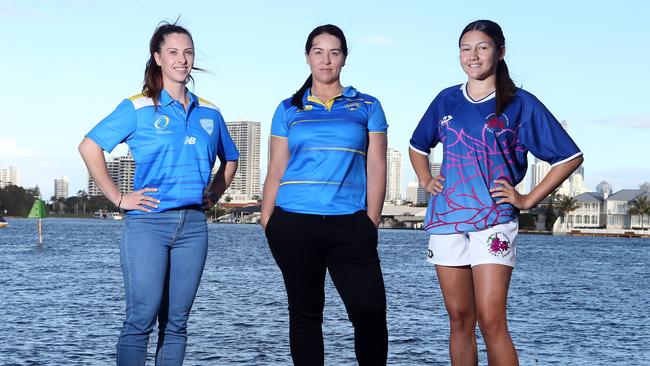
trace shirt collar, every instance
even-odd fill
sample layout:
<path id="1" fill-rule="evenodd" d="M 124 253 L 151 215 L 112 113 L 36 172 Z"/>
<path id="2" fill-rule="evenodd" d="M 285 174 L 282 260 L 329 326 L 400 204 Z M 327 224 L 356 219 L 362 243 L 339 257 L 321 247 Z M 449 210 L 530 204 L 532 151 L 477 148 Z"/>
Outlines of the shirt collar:
<path id="1" fill-rule="evenodd" d="M 175 101 L 165 89 L 163 88 L 161 91 L 159 98 L 159 104 L 162 106 L 166 106 L 174 102 Z M 198 103 L 198 97 L 186 89 L 186 91 L 189 101 L 189 105 L 195 104 Z"/>
<path id="2" fill-rule="evenodd" d="M 348 86 L 343 88 L 341 95 L 345 97 L 353 97 L 357 96 L 358 92 L 353 86 Z M 308 97 L 311 96 L 311 88 L 308 88 L 305 92 L 303 96 L 303 102 L 307 102 Z"/>

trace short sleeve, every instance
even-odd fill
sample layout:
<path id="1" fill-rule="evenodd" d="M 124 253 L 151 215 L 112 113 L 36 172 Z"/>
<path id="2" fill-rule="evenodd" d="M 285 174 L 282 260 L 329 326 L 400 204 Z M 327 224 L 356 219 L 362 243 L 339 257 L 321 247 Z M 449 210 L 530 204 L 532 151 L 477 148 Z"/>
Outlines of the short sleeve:
<path id="1" fill-rule="evenodd" d="M 369 132 L 374 133 L 387 133 L 388 125 L 383 109 L 379 101 L 375 100 L 372 105 L 368 121 L 367 127 Z"/>
<path id="2" fill-rule="evenodd" d="M 95 142 L 104 150 L 110 153 L 117 145 L 125 141 L 135 132 L 137 125 L 137 116 L 133 104 L 130 100 L 126 99 L 117 106 L 115 110 L 96 125 L 86 136 Z"/>
<path id="3" fill-rule="evenodd" d="M 281 137 L 284 138 L 288 138 L 288 132 L 287 122 L 285 117 L 286 111 L 285 103 L 283 101 L 276 109 L 272 119 L 271 132 L 271 136 Z"/>
<path id="4" fill-rule="evenodd" d="M 230 135 L 226 125 L 222 117 L 220 115 L 219 122 L 219 128 L 220 132 L 218 144 L 217 149 L 217 156 L 227 161 L 234 161 L 238 160 L 239 156 L 239 152 L 235 144 Z"/>
<path id="5" fill-rule="evenodd" d="M 540 159 L 549 163 L 553 166 L 563 163 L 583 154 L 578 147 L 563 127 L 545 106 L 538 100 L 531 96 L 523 112 L 524 114 L 521 126 L 519 140 L 522 145 L 535 156 Z"/>
<path id="6" fill-rule="evenodd" d="M 430 155 L 431 148 L 435 147 L 440 140 L 439 136 L 438 115 L 438 108 L 437 106 L 439 98 L 435 98 L 432 102 L 419 122 L 410 139 L 410 148 L 416 152 L 423 155 Z"/>

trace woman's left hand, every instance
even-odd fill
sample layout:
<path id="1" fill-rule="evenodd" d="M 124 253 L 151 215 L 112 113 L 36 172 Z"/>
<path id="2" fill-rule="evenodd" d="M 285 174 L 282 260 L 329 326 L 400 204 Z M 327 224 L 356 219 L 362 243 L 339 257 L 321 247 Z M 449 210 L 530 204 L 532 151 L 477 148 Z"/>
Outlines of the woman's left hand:
<path id="1" fill-rule="evenodd" d="M 203 200 L 202 205 L 203 210 L 210 210 L 217 202 L 212 201 L 210 197 L 212 193 L 208 192 L 204 192 L 203 196 Z"/>
<path id="2" fill-rule="evenodd" d="M 530 208 L 530 207 L 527 201 L 527 195 L 523 195 L 518 192 L 510 183 L 503 179 L 499 179 L 494 181 L 497 186 L 489 190 L 493 198 L 502 198 L 496 202 L 498 204 L 509 203 L 519 209 L 526 209 Z"/>

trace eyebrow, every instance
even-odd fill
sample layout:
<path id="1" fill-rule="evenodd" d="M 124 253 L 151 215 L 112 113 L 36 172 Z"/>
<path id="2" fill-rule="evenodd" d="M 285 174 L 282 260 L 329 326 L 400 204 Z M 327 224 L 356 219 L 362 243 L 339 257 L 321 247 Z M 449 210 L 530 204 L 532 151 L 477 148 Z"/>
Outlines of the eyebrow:
<path id="1" fill-rule="evenodd" d="M 318 47 L 312 47 L 312 50 L 325 50 L 325 49 Z M 335 49 L 331 49 L 328 51 L 341 51 L 341 49 L 337 48 L 333 48 Z"/>
<path id="2" fill-rule="evenodd" d="M 178 48 L 174 47 L 168 47 L 164 49 L 171 50 L 178 50 Z M 191 48 L 187 48 L 183 49 L 186 51 L 187 50 L 193 50 L 193 47 L 189 47 Z"/>
<path id="3" fill-rule="evenodd" d="M 492 44 L 488 41 L 482 41 L 476 44 L 477 45 L 486 44 L 490 45 Z M 461 46 L 459 47 L 467 46 L 471 46 L 470 44 L 464 43 L 459 45 Z"/>

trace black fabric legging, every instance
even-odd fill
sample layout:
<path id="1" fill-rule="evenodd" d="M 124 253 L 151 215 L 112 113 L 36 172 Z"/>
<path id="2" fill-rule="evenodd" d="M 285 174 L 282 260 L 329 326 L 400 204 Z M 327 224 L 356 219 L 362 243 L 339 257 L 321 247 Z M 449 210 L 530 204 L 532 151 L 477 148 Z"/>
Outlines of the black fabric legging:
<path id="1" fill-rule="evenodd" d="M 364 210 L 354 214 L 327 216 L 291 213 L 276 207 L 266 227 L 266 235 L 273 255 L 283 275 L 288 297 L 290 322 L 290 343 L 292 359 L 295 365 L 324 365 L 324 351 L 322 330 L 325 274 L 327 269 L 342 299 L 354 328 L 356 357 L 359 365 L 385 365 L 387 356 L 386 302 L 384 286 L 377 249 L 377 230 Z"/>

